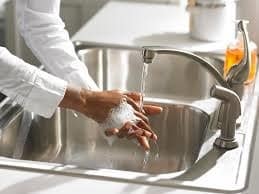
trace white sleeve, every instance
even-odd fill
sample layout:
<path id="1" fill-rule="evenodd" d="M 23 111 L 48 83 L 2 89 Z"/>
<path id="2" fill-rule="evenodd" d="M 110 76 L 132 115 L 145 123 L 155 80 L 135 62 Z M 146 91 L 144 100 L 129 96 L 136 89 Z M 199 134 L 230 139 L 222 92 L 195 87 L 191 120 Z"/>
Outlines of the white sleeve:
<path id="1" fill-rule="evenodd" d="M 35 55 L 45 67 L 48 71 L 72 84 L 83 87 L 87 89 L 98 90 L 98 88 L 90 76 L 87 69 L 86 65 L 79 60 L 74 50 L 72 42 L 70 41 L 68 32 L 64 28 L 65 26 L 59 15 L 60 0 L 16 0 L 16 11 L 19 29 L 27 45 L 28 45 Z"/>
<path id="2" fill-rule="evenodd" d="M 52 116 L 58 106 L 63 98 L 67 87 L 67 82 L 61 79 L 44 72 L 13 55 L 4 47 L 0 47 L 0 92 L 4 94 L 12 99 L 22 106 L 27 110 L 48 118 Z"/>

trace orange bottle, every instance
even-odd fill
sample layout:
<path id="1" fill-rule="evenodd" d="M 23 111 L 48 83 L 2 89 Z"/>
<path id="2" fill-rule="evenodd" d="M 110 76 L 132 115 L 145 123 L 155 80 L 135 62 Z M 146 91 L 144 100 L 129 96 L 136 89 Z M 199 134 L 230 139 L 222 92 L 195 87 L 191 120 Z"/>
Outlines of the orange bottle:
<path id="1" fill-rule="evenodd" d="M 232 66 L 239 63 L 242 59 L 244 55 L 244 47 L 242 34 L 239 32 L 238 31 L 237 38 L 235 41 L 228 45 L 225 55 L 224 73 L 225 77 Z M 250 46 L 251 56 L 251 60 L 249 73 L 248 78 L 245 83 L 246 84 L 248 84 L 254 81 L 256 75 L 257 67 L 257 47 L 255 43 L 251 41 L 250 40 L 249 48 Z"/>

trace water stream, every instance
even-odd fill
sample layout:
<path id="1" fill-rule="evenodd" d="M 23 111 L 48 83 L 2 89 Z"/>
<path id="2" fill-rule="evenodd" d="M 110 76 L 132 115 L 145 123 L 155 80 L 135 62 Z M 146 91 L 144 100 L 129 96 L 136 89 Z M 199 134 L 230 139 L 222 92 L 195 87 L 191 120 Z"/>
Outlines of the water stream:
<path id="1" fill-rule="evenodd" d="M 142 70 L 141 83 L 140 94 L 141 92 L 140 107 L 143 112 L 143 110 L 144 101 L 146 80 L 148 73 L 148 65 L 149 64 L 145 63 L 144 62 Z M 146 168 L 151 157 L 150 151 L 145 151 L 145 153 L 143 161 L 143 165 L 142 169 L 144 169 Z M 159 147 L 157 143 L 158 142 L 153 142 L 155 147 L 155 151 L 154 160 L 157 160 L 159 157 Z"/>
<path id="2" fill-rule="evenodd" d="M 148 74 L 148 65 L 149 64 L 145 63 L 144 62 L 142 72 L 141 83 L 141 87 L 140 94 L 141 92 L 140 107 L 143 112 L 144 97 L 145 93 L 145 86 L 146 78 Z"/>

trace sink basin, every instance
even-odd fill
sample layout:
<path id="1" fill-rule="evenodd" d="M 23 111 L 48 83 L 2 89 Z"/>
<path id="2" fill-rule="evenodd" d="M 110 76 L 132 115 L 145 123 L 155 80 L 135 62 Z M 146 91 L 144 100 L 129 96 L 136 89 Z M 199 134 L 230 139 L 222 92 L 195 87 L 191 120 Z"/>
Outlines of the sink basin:
<path id="1" fill-rule="evenodd" d="M 109 146 L 108 142 L 103 138 L 103 134 L 98 128 L 98 124 L 82 115 L 74 116 L 73 112 L 64 110 L 60 110 L 50 119 L 46 119 L 36 116 L 33 119 L 29 135 L 24 148 L 24 153 L 21 159 L 51 162 L 57 162 L 76 165 L 85 168 L 108 168 L 122 170 L 151 173 L 156 174 L 174 172 L 184 170 L 192 166 L 198 157 L 200 149 L 205 137 L 210 119 L 208 114 L 196 108 L 186 105 L 163 103 L 152 103 L 162 106 L 165 111 L 161 114 L 150 118 L 151 125 L 156 131 L 159 137 L 157 146 L 153 143 L 150 155 L 147 159 L 148 161 L 146 165 L 143 164 L 145 156 L 144 151 L 133 142 L 122 139 L 115 140 L 113 144 Z M 17 136 L 22 116 L 22 111 L 16 118 L 16 119 L 10 123 L 2 134 L 0 150 L 0 154 L 12 158 L 17 140 Z M 159 152 L 159 157 L 155 158 L 156 153 Z"/>
<path id="2" fill-rule="evenodd" d="M 222 192 L 229 191 L 240 191 L 246 187 L 251 159 L 250 151 L 253 145 L 254 130 L 257 126 L 256 119 L 258 112 L 258 98 L 253 96 L 248 100 L 249 105 L 243 117 L 241 126 L 237 131 L 237 139 L 239 143 L 239 148 L 227 152 L 213 148 L 213 142 L 218 135 L 214 124 L 217 120 L 218 102 L 213 101 L 209 94 L 211 86 L 216 83 L 215 79 L 201 67 L 188 59 L 182 57 L 162 55 L 164 56 L 157 56 L 153 64 L 149 66 L 149 74 L 146 84 L 146 93 L 145 102 L 161 106 L 165 109 L 162 114 L 150 117 L 151 126 L 159 136 L 157 144 L 151 142 L 151 150 L 148 156 L 135 142 L 122 139 L 116 139 L 111 146 L 96 123 L 80 114 L 75 115 L 72 111 L 59 109 L 51 119 L 45 119 L 37 115 L 29 114 L 16 105 L 6 104 L 8 108 L 0 107 L 0 155 L 0 165 L 8 167 L 18 167 L 37 170 L 45 170 L 52 173 L 64 173 L 68 175 L 73 175 L 101 177 L 111 180 L 166 186 Z M 110 90 L 117 89 L 139 91 L 142 66 L 142 61 L 139 49 L 114 46 L 102 46 L 87 44 L 83 50 L 77 51 L 81 59 L 87 64 L 91 75 L 101 88 Z M 25 142 L 21 141 L 21 129 L 24 125 L 23 121 L 27 114 L 31 120 L 28 137 Z M 206 59 L 211 61 L 221 73 L 224 65 L 222 61 L 206 54 Z M 18 148 L 24 148 L 20 158 L 13 157 Z M 215 179 L 220 180 L 215 184 Z"/>

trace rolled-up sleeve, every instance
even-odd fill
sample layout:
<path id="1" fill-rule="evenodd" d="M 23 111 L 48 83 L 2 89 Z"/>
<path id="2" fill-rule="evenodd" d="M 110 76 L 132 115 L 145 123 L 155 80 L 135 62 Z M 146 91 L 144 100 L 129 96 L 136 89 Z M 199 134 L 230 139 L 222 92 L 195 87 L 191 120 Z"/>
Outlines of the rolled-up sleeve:
<path id="1" fill-rule="evenodd" d="M 4 47 L 0 47 L 0 92 L 1 92 L 9 97 L 25 108 L 25 109 L 40 115 L 47 118 L 51 117 L 60 103 L 64 96 L 67 86 L 67 82 L 61 79 L 51 75 L 25 62 L 17 57 L 13 55 Z"/>
<path id="2" fill-rule="evenodd" d="M 73 44 L 70 40 L 68 32 L 65 29 L 65 25 L 59 15 L 60 0 L 16 0 L 16 6 L 17 22 L 19 30 L 25 41 L 35 55 L 49 72 L 67 81 L 71 84 L 83 87 L 87 89 L 98 90 L 97 86 L 89 74 L 86 65 L 79 60 L 74 50 Z"/>

